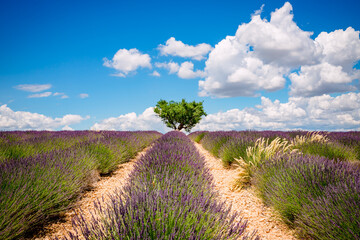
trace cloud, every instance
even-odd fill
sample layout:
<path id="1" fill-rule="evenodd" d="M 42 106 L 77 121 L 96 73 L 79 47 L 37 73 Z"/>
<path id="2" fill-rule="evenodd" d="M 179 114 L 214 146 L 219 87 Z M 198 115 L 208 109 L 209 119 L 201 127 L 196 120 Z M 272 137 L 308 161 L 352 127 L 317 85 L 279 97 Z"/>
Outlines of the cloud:
<path id="1" fill-rule="evenodd" d="M 179 64 L 171 61 L 167 63 L 163 62 L 164 63 L 157 62 L 156 61 L 155 66 L 159 68 L 164 68 L 168 70 L 169 70 L 169 74 L 177 73 L 178 72 L 180 68 Z"/>
<path id="2" fill-rule="evenodd" d="M 161 76 L 159 72 L 155 71 L 152 72 L 154 73 L 149 74 L 156 77 L 160 77 Z"/>
<path id="3" fill-rule="evenodd" d="M 53 93 L 48 91 L 49 92 L 43 92 L 41 92 L 52 88 L 52 85 L 50 84 L 23 84 L 13 87 L 19 90 L 30 92 L 38 92 L 38 93 L 34 94 L 29 95 L 28 98 L 42 98 L 52 96 L 58 96 L 62 99 L 69 98 L 66 94 L 58 92 Z"/>
<path id="4" fill-rule="evenodd" d="M 198 70 L 194 72 L 194 65 L 192 62 L 186 61 L 187 62 L 183 62 L 180 67 L 178 73 L 177 73 L 180 78 L 186 79 L 190 79 L 200 77 L 204 77 L 205 75 L 204 71 Z"/>
<path id="5" fill-rule="evenodd" d="M 14 87 L 15 88 L 19 90 L 30 92 L 39 92 L 47 90 L 51 88 L 53 86 L 50 84 L 22 84 Z"/>
<path id="6" fill-rule="evenodd" d="M 315 40 L 316 45 L 322 52 L 322 57 L 319 64 L 301 66 L 300 71 L 296 73 L 292 73 L 289 77 L 292 83 L 290 87 L 290 95 L 295 96 L 315 96 L 327 93 L 332 93 L 352 91 L 355 91 L 359 88 L 352 84 L 355 80 L 360 78 L 360 70 L 352 68 L 360 59 L 360 45 L 359 32 L 350 27 L 345 30 L 339 30 L 329 33 L 322 32 Z"/>
<path id="7" fill-rule="evenodd" d="M 298 73 L 292 73 L 289 77 L 292 83 L 290 87 L 290 95 L 295 96 L 318 96 L 323 94 L 330 93 L 351 91 L 355 91 L 358 89 L 354 86 L 350 85 L 354 79 L 354 77 L 343 71 L 342 66 L 335 66 L 325 62 L 320 64 L 308 66 L 302 66 Z"/>
<path id="8" fill-rule="evenodd" d="M 236 33 L 236 42 L 242 46 L 247 45 L 253 47 L 253 55 L 261 59 L 266 64 L 271 64 L 289 67 L 298 67 L 299 65 L 316 63 L 320 55 L 316 45 L 310 37 L 313 33 L 301 30 L 293 20 L 292 6 L 288 1 L 280 8 L 271 13 L 271 18 L 269 22 L 265 19 L 261 19 L 260 15 L 253 15 L 250 23 L 240 25 Z"/>
<path id="9" fill-rule="evenodd" d="M 323 56 L 324 54 L 323 62 L 327 62 L 333 65 L 337 66 L 341 66 L 345 72 L 349 73 L 353 71 L 353 67 L 360 59 L 360 46 L 359 31 L 355 31 L 352 27 L 348 27 L 345 31 L 341 29 L 340 30 L 336 30 L 330 33 L 323 32 L 319 34 L 315 41 L 319 46 L 322 50 Z"/>
<path id="10" fill-rule="evenodd" d="M 161 45 L 161 43 L 158 47 L 159 50 L 161 55 L 169 56 L 167 55 L 177 56 L 185 58 L 191 58 L 195 60 L 200 60 L 205 59 L 205 56 L 210 52 L 212 48 L 211 45 L 203 43 L 193 46 L 186 44 L 180 41 L 178 41 L 173 37 L 172 37 L 166 41 L 166 45 Z"/>
<path id="11" fill-rule="evenodd" d="M 52 95 L 52 92 L 42 92 L 44 93 L 33 94 L 28 96 L 28 98 L 39 98 L 48 97 Z"/>
<path id="12" fill-rule="evenodd" d="M 119 72 L 115 74 L 112 76 L 126 77 L 127 74 L 136 70 L 141 67 L 143 68 L 147 68 L 151 69 L 152 68 L 151 63 L 151 59 L 149 55 L 147 54 L 143 54 L 140 52 L 135 48 L 134 48 L 129 50 L 125 49 L 122 49 L 118 50 L 116 54 L 114 55 L 112 60 L 110 60 L 106 58 L 102 59 L 104 60 L 104 64 L 103 65 L 110 68 L 113 68 Z"/>
<path id="13" fill-rule="evenodd" d="M 56 92 L 52 95 L 54 96 L 58 96 L 62 99 L 65 99 L 70 97 L 68 96 L 64 93 Z"/>
<path id="14" fill-rule="evenodd" d="M 335 97 L 325 94 L 320 96 L 310 97 L 290 97 L 287 102 L 282 103 L 278 100 L 273 101 L 265 97 L 261 97 L 261 104 L 251 108 L 239 109 L 232 109 L 225 112 L 221 112 L 210 114 L 203 118 L 193 131 L 204 130 L 214 131 L 223 130 L 245 130 L 249 129 L 256 130 L 292 130 L 296 129 L 311 130 L 325 130 L 329 131 L 344 130 L 360 130 L 360 93 L 354 93 L 352 92 Z M 90 130 L 121 130 L 125 131 L 132 130 L 156 130 L 162 132 L 166 132 L 170 130 L 153 111 L 153 107 L 149 107 L 142 114 L 130 113 L 121 115 L 117 117 L 111 117 L 93 125 Z"/>
<path id="15" fill-rule="evenodd" d="M 74 131 L 74 129 L 70 127 L 68 125 L 64 126 L 61 130 L 66 131 Z"/>
<path id="16" fill-rule="evenodd" d="M 79 115 L 67 114 L 60 118 L 52 118 L 41 114 L 22 111 L 14 111 L 5 104 L 5 105 L 0 106 L 0 129 L 3 130 L 54 130 L 59 128 L 63 126 L 67 126 L 73 124 L 77 124 L 89 117 L 84 118 Z"/>
<path id="17" fill-rule="evenodd" d="M 199 96 L 225 97 L 248 96 L 256 96 L 262 91 L 276 91 L 285 87 L 287 76 L 291 81 L 291 96 L 313 96 L 338 92 L 340 93 L 354 89 L 353 82 L 360 77 L 360 71 L 353 68 L 355 63 L 360 60 L 360 45 L 359 32 L 350 27 L 344 31 L 339 29 L 331 33 L 321 33 L 314 41 L 311 37 L 313 33 L 301 30 L 293 20 L 292 7 L 287 1 L 281 8 L 272 12 L 270 21 L 261 18 L 260 11 L 253 15 L 250 22 L 240 25 L 237 30 L 235 36 L 228 36 L 217 44 L 213 50 L 209 53 L 209 57 L 206 62 L 205 71 L 206 76 L 204 80 L 199 81 Z M 334 76 L 327 72 L 332 72 Z"/>
<path id="18" fill-rule="evenodd" d="M 80 96 L 79 97 L 83 99 L 86 98 L 90 97 L 88 96 L 90 95 L 86 93 L 82 93 L 78 95 Z"/>
<path id="19" fill-rule="evenodd" d="M 326 130 L 330 131 L 339 130 L 360 130 L 360 93 L 348 93 L 335 97 L 325 94 L 320 96 L 310 97 L 290 97 L 287 103 L 281 103 L 277 100 L 273 101 L 265 97 L 261 97 L 261 104 L 254 108 L 234 109 L 228 111 L 211 114 L 202 119 L 200 123 L 195 127 L 193 131 L 200 130 L 244 130 L 248 129 L 261 130 L 291 130 L 295 129 L 312 130 Z"/>
<path id="20" fill-rule="evenodd" d="M 91 130 L 118 130 L 122 131 L 141 130 L 154 130 L 164 132 L 171 130 L 165 126 L 162 122 L 160 118 L 153 112 L 154 107 L 148 107 L 143 113 L 138 115 L 134 112 L 102 120 L 100 123 L 95 123 L 91 128 Z"/>
<path id="21" fill-rule="evenodd" d="M 225 50 L 223 49 L 219 52 L 212 52 L 208 61 L 207 60 L 205 71 L 207 75 L 204 81 L 199 81 L 200 95 L 201 96 L 232 97 L 239 96 L 255 96 L 257 92 L 262 90 L 271 91 L 275 91 L 283 88 L 286 81 L 283 76 L 286 71 L 284 68 L 275 66 L 270 64 L 265 64 L 261 59 L 250 56 L 245 56 L 241 59 L 235 59 L 239 56 L 232 56 L 232 49 Z M 221 42 L 218 46 L 229 44 L 227 39 Z"/>
<path id="22" fill-rule="evenodd" d="M 253 15 L 261 15 L 262 11 L 263 13 L 263 9 L 265 5 L 266 4 L 262 4 L 260 8 L 261 9 L 256 10 Z"/>
<path id="23" fill-rule="evenodd" d="M 192 62 L 188 61 L 184 62 L 180 65 L 177 63 L 171 61 L 167 63 L 155 63 L 155 66 L 159 68 L 164 68 L 168 70 L 169 70 L 169 74 L 172 74 L 177 73 L 178 77 L 185 79 L 190 79 L 200 77 L 204 77 L 205 75 L 205 73 L 203 71 L 199 70 L 194 71 L 194 65 Z"/>

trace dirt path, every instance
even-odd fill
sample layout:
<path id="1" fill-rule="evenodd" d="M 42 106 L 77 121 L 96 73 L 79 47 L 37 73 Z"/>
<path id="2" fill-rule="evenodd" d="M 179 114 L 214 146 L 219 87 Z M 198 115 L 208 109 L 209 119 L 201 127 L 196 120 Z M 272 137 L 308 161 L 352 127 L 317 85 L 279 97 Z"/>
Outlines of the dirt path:
<path id="1" fill-rule="evenodd" d="M 65 235 L 67 231 L 73 231 L 71 220 L 74 214 L 74 210 L 78 211 L 81 207 L 87 219 L 91 218 L 89 211 L 92 211 L 94 207 L 93 204 L 94 201 L 104 196 L 105 200 L 108 196 L 108 195 L 115 191 L 115 189 L 120 188 L 127 182 L 128 175 L 132 170 L 136 161 L 150 148 L 148 147 L 141 152 L 137 154 L 135 158 L 126 163 L 121 164 L 117 170 L 110 176 L 106 177 L 102 177 L 98 182 L 94 184 L 94 189 L 86 193 L 77 204 L 77 206 L 75 209 L 71 209 L 64 214 L 66 216 L 61 221 L 50 225 L 45 227 L 44 231 L 37 236 L 39 237 L 35 237 L 31 240 L 49 240 L 57 237 L 60 239 Z"/>
<path id="2" fill-rule="evenodd" d="M 293 236 L 294 232 L 288 228 L 285 224 L 276 219 L 274 215 L 270 209 L 264 205 L 256 195 L 253 187 L 247 188 L 240 191 L 232 191 L 231 188 L 234 181 L 237 175 L 237 171 L 233 169 L 225 169 L 222 165 L 221 160 L 214 157 L 199 144 L 198 143 L 194 143 L 198 150 L 205 158 L 206 163 L 209 168 L 212 175 L 213 175 L 216 189 L 219 193 L 222 200 L 226 200 L 227 204 L 232 205 L 233 210 L 241 212 L 244 219 L 248 220 L 248 231 L 251 232 L 256 229 L 258 230 L 258 234 L 262 240 L 294 240 L 298 239 Z"/>

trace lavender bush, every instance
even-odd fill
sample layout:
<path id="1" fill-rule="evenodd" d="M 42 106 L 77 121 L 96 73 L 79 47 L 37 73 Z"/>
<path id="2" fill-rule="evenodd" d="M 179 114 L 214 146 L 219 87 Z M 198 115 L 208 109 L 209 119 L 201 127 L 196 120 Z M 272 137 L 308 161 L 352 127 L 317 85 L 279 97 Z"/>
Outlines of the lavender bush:
<path id="1" fill-rule="evenodd" d="M 245 235 L 246 222 L 236 219 L 237 215 L 231 215 L 228 208 L 222 203 L 217 202 L 212 183 L 212 177 L 204 164 L 204 160 L 200 156 L 191 142 L 182 132 L 170 132 L 162 137 L 136 164 L 125 187 L 111 196 L 111 201 L 107 203 L 100 201 L 96 202 L 93 218 L 89 223 L 78 213 L 73 221 L 76 230 L 80 235 L 69 233 L 68 239 L 79 239 L 83 237 L 87 239 L 238 239 L 241 235 L 243 239 L 253 239 L 255 234 Z"/>
<path id="2" fill-rule="evenodd" d="M 262 134 L 268 136 L 274 136 L 273 132 L 240 131 L 219 131 L 215 132 L 209 132 L 202 138 L 201 142 L 202 146 L 215 156 L 221 158 L 225 167 L 229 167 L 235 160 L 237 158 L 244 157 L 246 154 L 246 150 L 248 146 L 253 146 L 255 142 Z"/>
<path id="3" fill-rule="evenodd" d="M 285 140 L 290 141 L 296 137 L 309 135 L 312 132 L 302 131 L 291 131 L 287 132 L 277 131 L 217 131 L 213 132 L 195 132 L 190 134 L 189 137 L 196 142 L 200 137 L 203 147 L 215 156 L 221 158 L 226 168 L 233 163 L 235 158 L 244 157 L 244 149 L 249 146 L 253 146 L 254 142 L 261 137 L 264 138 L 269 139 L 270 142 L 277 138 L 285 139 Z M 337 133 L 319 132 L 318 133 L 330 138 L 330 142 L 311 142 L 305 143 L 295 147 L 305 154 L 317 156 L 322 156 L 330 159 L 334 159 L 344 161 L 350 161 L 357 162 L 360 167 L 360 132 Z"/>
<path id="4" fill-rule="evenodd" d="M 330 185 L 324 189 L 323 197 L 314 198 L 311 202 L 303 206 L 302 210 L 296 221 L 296 226 L 304 233 L 314 239 L 325 240 L 335 239 L 342 240 L 351 240 L 360 239 L 360 209 L 359 205 L 360 201 L 360 187 L 359 183 L 360 179 L 359 178 L 354 182 L 342 182 L 335 185 Z"/>
<path id="5" fill-rule="evenodd" d="M 359 191 L 360 187 L 360 173 L 351 162 L 338 162 L 321 157 L 301 155 L 297 154 L 295 155 L 284 155 L 275 157 L 264 163 L 254 174 L 253 183 L 259 191 L 260 195 L 265 202 L 273 207 L 279 213 L 283 220 L 291 226 L 297 228 L 301 234 L 308 235 L 315 239 L 360 239 L 359 229 L 360 219 Z"/>
<path id="6" fill-rule="evenodd" d="M 50 217 L 55 215 L 67 209 L 76 197 L 89 182 L 88 177 L 92 175 L 94 161 L 91 157 L 85 154 L 81 154 L 74 149 L 65 152 L 55 151 L 40 155 L 6 162 L 0 165 L 0 207 L 1 211 L 0 218 L 0 233 L 1 239 L 11 239 L 18 238 L 35 225 L 43 223 Z"/>
<path id="7" fill-rule="evenodd" d="M 153 141 L 161 136 L 161 133 L 149 131 L 145 132 L 109 132 L 105 131 L 101 133 L 101 137 L 90 140 L 84 143 L 82 147 L 92 155 L 94 155 L 97 163 L 97 168 L 101 174 L 107 174 L 115 170 L 119 164 L 126 162 L 132 158 L 140 151 L 147 146 Z"/>
<path id="8" fill-rule="evenodd" d="M 318 142 L 313 142 L 309 143 L 305 143 L 297 147 L 303 154 L 319 156 L 325 157 L 329 159 L 332 159 L 342 161 L 356 161 L 357 156 L 353 148 L 349 146 L 346 146 L 338 142 L 328 142 L 324 143 Z"/>
<path id="9" fill-rule="evenodd" d="M 360 160 L 360 133 L 359 131 L 355 132 L 354 131 L 352 132 L 334 132 L 328 133 L 328 135 L 329 139 L 333 142 L 337 142 L 342 144 L 353 149 L 354 152 L 357 160 Z"/>
<path id="10" fill-rule="evenodd" d="M 200 142 L 204 136 L 209 132 L 207 131 L 195 131 L 197 132 L 193 132 L 188 135 L 189 138 L 195 142 L 200 143 Z"/>
<path id="11" fill-rule="evenodd" d="M 219 152 L 219 156 L 221 159 L 224 166 L 224 167 L 228 167 L 236 161 L 236 159 L 243 158 L 245 158 L 246 154 L 246 149 L 251 146 L 253 146 L 256 141 L 256 137 L 249 134 L 244 134 L 240 135 L 239 133 L 239 135 L 230 139 L 220 147 Z"/>
<path id="12" fill-rule="evenodd" d="M 252 165 L 254 176 L 249 178 L 256 186 L 262 199 L 277 210 L 284 221 L 291 226 L 297 228 L 300 235 L 316 239 L 360 239 L 360 203 L 359 199 L 360 179 L 359 174 L 360 164 L 360 132 L 335 133 L 319 132 L 314 134 L 319 134 L 325 137 L 323 141 L 305 141 L 299 145 L 288 145 L 292 149 L 296 149 L 296 154 L 279 154 L 269 159 L 261 159 L 259 166 Z M 247 131 L 243 132 L 208 132 L 201 142 L 206 149 L 216 156 L 220 156 L 226 167 L 231 163 L 233 158 L 244 159 L 245 149 L 252 144 L 259 137 L 267 138 L 270 143 L 278 137 L 288 142 L 300 137 L 305 139 L 311 132 L 302 131 L 282 132 L 268 131 L 258 132 Z M 242 141 L 245 136 L 251 139 Z"/>
<path id="13" fill-rule="evenodd" d="M 206 149 L 212 154 L 217 157 L 219 157 L 219 150 L 222 146 L 224 144 L 229 140 L 235 137 L 236 133 L 235 131 L 233 132 L 220 131 L 216 132 L 210 132 L 205 135 L 202 139 L 201 143 L 204 148 Z"/>
<path id="14" fill-rule="evenodd" d="M 0 233 L 1 239 L 16 239 L 22 237 L 39 225 L 43 224 L 50 218 L 59 214 L 70 207 L 82 192 L 95 178 L 96 172 L 107 173 L 115 169 L 118 164 L 127 161 L 139 151 L 163 134 L 156 132 L 105 132 L 78 131 L 66 132 L 31 131 L 27 132 L 0 132 Z"/>

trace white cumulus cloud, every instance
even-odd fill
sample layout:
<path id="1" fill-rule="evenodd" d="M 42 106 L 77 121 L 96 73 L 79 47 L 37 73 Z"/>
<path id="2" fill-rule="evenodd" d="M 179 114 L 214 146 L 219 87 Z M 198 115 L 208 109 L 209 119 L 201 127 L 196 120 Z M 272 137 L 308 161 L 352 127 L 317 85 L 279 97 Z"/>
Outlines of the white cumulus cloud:
<path id="1" fill-rule="evenodd" d="M 341 66 L 344 70 L 344 71 L 349 73 L 353 71 L 354 64 L 360 60 L 360 46 L 359 31 L 355 31 L 352 27 L 348 27 L 345 31 L 341 29 L 340 30 L 336 30 L 330 33 L 323 32 L 319 34 L 315 41 L 319 46 L 322 50 L 324 56 L 323 61 L 331 64 L 337 66 Z"/>
<path id="2" fill-rule="evenodd" d="M 169 74 L 175 74 L 175 72 L 178 76 L 179 77 L 185 79 L 191 79 L 201 77 L 205 77 L 205 72 L 200 70 L 198 70 L 194 71 L 194 65 L 192 62 L 188 61 L 181 63 L 180 65 L 177 63 L 171 61 L 167 63 L 158 63 L 160 62 L 155 63 L 155 66 L 159 68 L 164 68 L 168 70 L 169 70 Z"/>
<path id="3" fill-rule="evenodd" d="M 138 115 L 134 112 L 118 116 L 119 117 L 113 117 L 105 119 L 98 123 L 95 123 L 91 128 L 91 130 L 118 130 L 122 131 L 141 130 L 154 130 L 162 132 L 165 132 L 169 130 L 162 122 L 160 118 L 153 112 L 154 107 L 149 107 L 142 113 Z"/>
<path id="4" fill-rule="evenodd" d="M 193 131 L 204 130 L 214 131 L 221 130 L 245 130 L 249 129 L 256 130 L 292 130 L 296 129 L 311 130 L 326 130 L 330 131 L 343 130 L 360 130 L 360 93 L 356 93 L 352 92 L 334 97 L 326 94 L 320 96 L 308 97 L 290 97 L 287 102 L 282 103 L 278 100 L 273 101 L 265 97 L 261 97 L 261 104 L 254 107 L 241 109 L 232 109 L 225 112 L 221 112 L 210 114 L 203 118 Z M 130 113 L 121 115 L 117 117 L 111 117 L 93 125 L 90 130 L 156 130 L 162 132 L 166 132 L 170 130 L 153 111 L 153 107 L 149 107 L 142 114 Z"/>
<path id="5" fill-rule="evenodd" d="M 234 109 L 228 111 L 211 114 L 203 118 L 199 124 L 195 127 L 193 131 L 200 130 L 244 130 L 248 129 L 261 130 L 290 130 L 294 129 L 313 130 L 327 130 L 331 131 L 338 130 L 360 130 L 360 93 L 356 93 L 352 92 L 335 97 L 325 94 L 320 96 L 308 97 L 290 97 L 287 103 L 282 103 L 278 100 L 272 101 L 265 97 L 261 97 L 261 104 L 254 108 Z"/>
<path id="6" fill-rule="evenodd" d="M 52 118 L 41 114 L 22 111 L 14 111 L 5 104 L 5 105 L 0 106 L 0 129 L 3 130 L 55 130 L 63 126 L 68 126 L 72 124 L 77 124 L 89 117 L 84 118 L 79 115 L 67 114 L 62 117 L 58 118 Z"/>
<path id="7" fill-rule="evenodd" d="M 129 50 L 125 49 L 122 49 L 118 50 L 111 60 L 104 58 L 104 63 L 103 65 L 110 68 L 113 68 L 119 72 L 114 74 L 112 75 L 114 76 L 125 77 L 128 73 L 136 71 L 137 69 L 141 67 L 143 68 L 147 68 L 151 69 L 152 68 L 150 55 L 146 54 L 143 54 L 135 48 Z"/>
<path id="8" fill-rule="evenodd" d="M 191 62 L 190 61 L 186 61 L 181 64 L 177 74 L 180 78 L 186 79 L 190 79 L 200 77 L 204 77 L 205 75 L 205 73 L 203 71 L 199 70 L 194 71 L 194 64 Z"/>
<path id="9" fill-rule="evenodd" d="M 350 85 L 354 79 L 351 75 L 343 71 L 343 66 L 335 66 L 330 64 L 326 62 L 316 65 L 306 66 L 302 66 L 299 72 L 290 74 L 289 77 L 292 83 L 290 87 L 290 95 L 295 96 L 316 96 L 328 93 L 340 92 L 353 91 L 357 90 L 356 86 Z"/>
<path id="10" fill-rule="evenodd" d="M 15 88 L 19 90 L 30 92 L 39 92 L 47 90 L 51 88 L 53 86 L 50 84 L 21 84 L 14 87 Z"/>
<path id="11" fill-rule="evenodd" d="M 61 130 L 66 131 L 74 131 L 74 129 L 70 127 L 68 125 L 64 126 Z"/>
<path id="12" fill-rule="evenodd" d="M 293 20 L 292 5 L 287 2 L 280 8 L 272 12 L 270 21 L 261 18 L 260 13 L 262 8 L 253 15 L 250 22 L 240 25 L 237 30 L 235 36 L 228 36 L 217 44 L 210 53 L 205 65 L 205 79 L 199 82 L 199 96 L 227 97 L 244 96 L 256 96 L 262 91 L 275 91 L 285 87 L 286 77 L 291 78 L 290 96 L 313 96 L 355 90 L 354 81 L 360 77 L 360 71 L 353 68 L 355 63 L 360 60 L 360 45 L 359 32 L 350 27 L 344 31 L 340 29 L 330 33 L 321 33 L 314 41 L 311 37 L 313 33 L 301 30 Z"/>
<path id="13" fill-rule="evenodd" d="M 160 50 L 160 54 L 163 55 L 168 56 L 166 55 L 179 56 L 185 58 L 191 58 L 195 60 L 200 60 L 205 59 L 205 56 L 210 52 L 212 48 L 211 45 L 204 43 L 199 44 L 195 46 L 190 46 L 192 45 L 185 44 L 181 41 L 177 41 L 174 37 L 172 37 L 166 41 L 166 45 L 162 45 L 160 44 L 158 48 Z"/>
<path id="14" fill-rule="evenodd" d="M 179 64 L 171 61 L 167 63 L 163 62 L 162 63 L 158 62 L 155 63 L 155 66 L 159 68 L 164 68 L 168 70 L 169 70 L 169 74 L 177 73 L 178 72 L 180 68 Z"/>

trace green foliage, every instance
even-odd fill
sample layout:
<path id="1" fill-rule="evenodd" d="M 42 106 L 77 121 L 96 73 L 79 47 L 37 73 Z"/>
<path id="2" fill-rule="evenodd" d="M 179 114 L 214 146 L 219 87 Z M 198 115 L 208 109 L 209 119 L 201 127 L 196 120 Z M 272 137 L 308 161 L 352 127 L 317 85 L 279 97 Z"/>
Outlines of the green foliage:
<path id="1" fill-rule="evenodd" d="M 194 140 L 195 142 L 200 143 L 200 142 L 207 132 L 203 132 L 199 134 L 199 136 L 198 134 Z"/>
<path id="2" fill-rule="evenodd" d="M 235 162 L 237 158 L 244 157 L 246 156 L 246 150 L 248 146 L 252 144 L 251 143 L 239 140 L 238 141 L 234 140 L 235 141 L 229 141 L 222 146 L 219 151 L 219 156 L 221 159 L 223 163 L 224 167 L 230 167 L 232 163 L 234 163 Z"/>
<path id="3" fill-rule="evenodd" d="M 207 131 L 195 131 L 197 132 L 193 132 L 188 135 L 188 136 L 191 140 L 195 142 L 200 143 L 200 142 L 204 136 L 209 132 Z"/>
<path id="4" fill-rule="evenodd" d="M 352 149 L 348 147 L 338 143 L 328 142 L 324 143 L 320 142 L 307 142 L 299 146 L 295 146 L 304 154 L 306 154 L 325 157 L 329 159 L 333 159 L 345 161 L 346 160 L 354 161 L 357 157 L 355 151 Z"/>
<path id="5" fill-rule="evenodd" d="M 94 156 L 96 160 L 97 164 L 97 168 L 102 174 L 106 174 L 114 170 L 115 170 L 119 163 L 116 160 L 115 162 L 115 158 L 114 154 L 109 147 L 101 143 L 95 143 L 88 145 L 86 148 L 90 155 Z"/>
<path id="6" fill-rule="evenodd" d="M 183 98 L 181 102 L 176 102 L 172 101 L 168 102 L 164 100 L 160 100 L 155 106 L 154 111 L 162 120 L 166 125 L 166 126 L 175 130 L 180 130 L 184 129 L 188 132 L 200 121 L 202 116 L 206 116 L 207 115 L 203 109 L 203 102 L 187 102 Z"/>
<path id="7" fill-rule="evenodd" d="M 219 151 L 220 149 L 224 144 L 232 138 L 228 136 L 222 136 L 217 138 L 211 139 L 211 136 L 207 135 L 203 138 L 203 139 L 202 143 L 203 147 L 209 151 L 210 153 L 216 157 L 219 157 Z"/>

